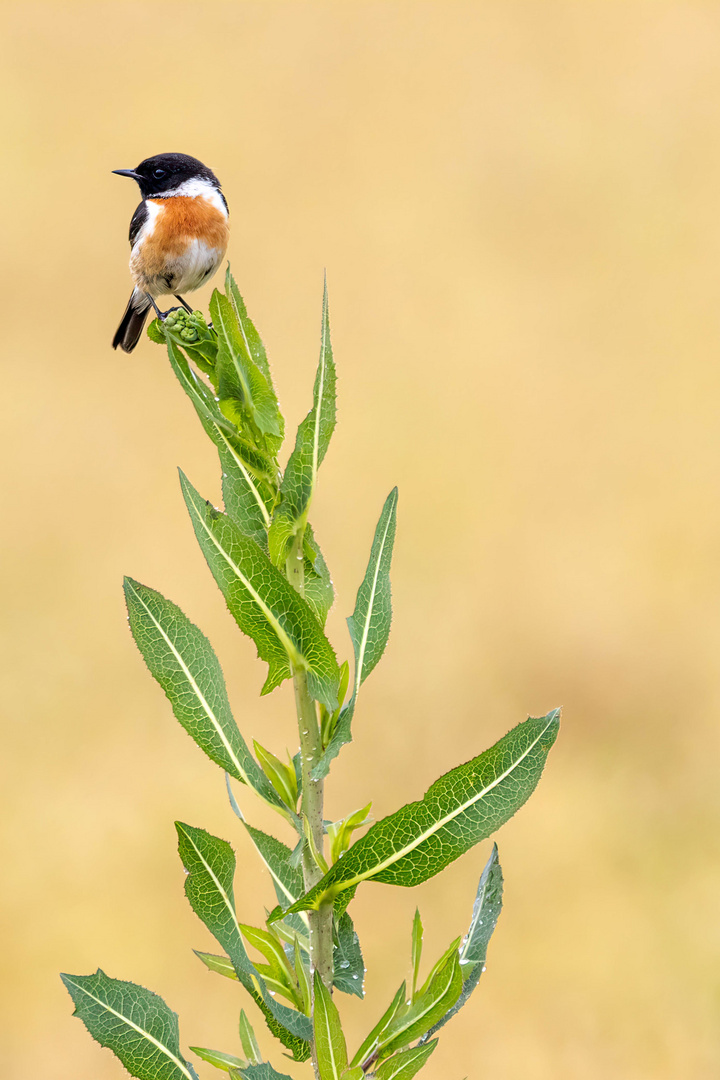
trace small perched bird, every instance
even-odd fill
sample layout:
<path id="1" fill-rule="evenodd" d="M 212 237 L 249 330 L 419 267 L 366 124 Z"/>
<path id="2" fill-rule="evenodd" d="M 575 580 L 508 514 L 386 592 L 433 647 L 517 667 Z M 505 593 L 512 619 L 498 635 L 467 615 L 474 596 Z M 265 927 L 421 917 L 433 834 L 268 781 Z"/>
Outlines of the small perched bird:
<path id="1" fill-rule="evenodd" d="M 135 287 L 112 344 L 129 353 L 136 347 L 151 306 L 162 320 L 169 313 L 158 310 L 156 297 L 172 293 L 188 312 L 192 310 L 180 294 L 198 289 L 215 273 L 226 251 L 229 233 L 227 203 L 215 174 L 197 159 L 181 153 L 165 153 L 145 159 L 133 170 L 113 170 L 116 174 L 133 178 L 139 184 L 142 200 L 131 220 L 129 234 L 131 247 L 130 268 Z"/>

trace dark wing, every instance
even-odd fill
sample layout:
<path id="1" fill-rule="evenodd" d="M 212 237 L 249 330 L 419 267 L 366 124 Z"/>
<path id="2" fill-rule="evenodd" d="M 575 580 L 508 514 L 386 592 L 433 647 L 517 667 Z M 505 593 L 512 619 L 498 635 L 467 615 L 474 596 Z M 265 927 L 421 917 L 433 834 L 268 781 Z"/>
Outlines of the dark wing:
<path id="1" fill-rule="evenodd" d="M 131 247 L 134 246 L 137 237 L 141 229 L 148 219 L 148 212 L 146 202 L 142 201 L 136 209 L 130 222 L 129 237 Z"/>

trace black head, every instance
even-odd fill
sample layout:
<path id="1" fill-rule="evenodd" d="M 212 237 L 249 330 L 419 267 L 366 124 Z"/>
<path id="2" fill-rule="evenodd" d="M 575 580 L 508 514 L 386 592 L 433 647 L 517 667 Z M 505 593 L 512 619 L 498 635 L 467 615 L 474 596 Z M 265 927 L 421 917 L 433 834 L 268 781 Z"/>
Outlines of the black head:
<path id="1" fill-rule="evenodd" d="M 119 175 L 129 176 L 138 182 L 143 198 L 170 194 L 187 182 L 193 180 L 204 181 L 219 190 L 220 184 L 217 178 L 211 170 L 196 158 L 180 153 L 164 153 L 145 159 L 133 170 L 113 170 Z"/>

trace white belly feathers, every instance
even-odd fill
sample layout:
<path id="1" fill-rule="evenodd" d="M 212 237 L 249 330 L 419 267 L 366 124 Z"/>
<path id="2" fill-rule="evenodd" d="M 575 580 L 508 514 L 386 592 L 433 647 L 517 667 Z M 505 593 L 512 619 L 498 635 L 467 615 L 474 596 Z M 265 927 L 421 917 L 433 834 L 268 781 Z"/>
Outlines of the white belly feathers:
<path id="1" fill-rule="evenodd" d="M 130 257 L 130 268 L 137 288 L 155 297 L 165 294 L 180 294 L 196 290 L 215 273 L 225 253 L 228 235 L 226 207 L 220 195 L 209 185 L 202 184 L 204 189 L 189 191 L 179 189 L 161 198 L 152 197 L 145 202 L 147 217 L 137 235 Z"/>

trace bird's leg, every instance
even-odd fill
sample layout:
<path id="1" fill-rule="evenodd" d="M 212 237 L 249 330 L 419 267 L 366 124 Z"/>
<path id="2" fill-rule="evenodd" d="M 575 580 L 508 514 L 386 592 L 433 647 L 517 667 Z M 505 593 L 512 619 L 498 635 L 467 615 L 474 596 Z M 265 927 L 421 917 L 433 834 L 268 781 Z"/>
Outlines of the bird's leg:
<path id="1" fill-rule="evenodd" d="M 177 306 L 169 309 L 165 312 L 161 312 L 153 297 L 148 293 L 144 294 L 147 296 L 158 318 L 163 322 L 171 312 L 179 310 L 181 309 Z M 188 310 L 187 306 L 183 300 L 184 307 Z"/>
<path id="2" fill-rule="evenodd" d="M 183 297 L 178 294 L 174 294 L 176 299 L 178 299 L 187 312 L 191 314 L 193 313 L 193 309 L 190 306 L 184 299 Z"/>

